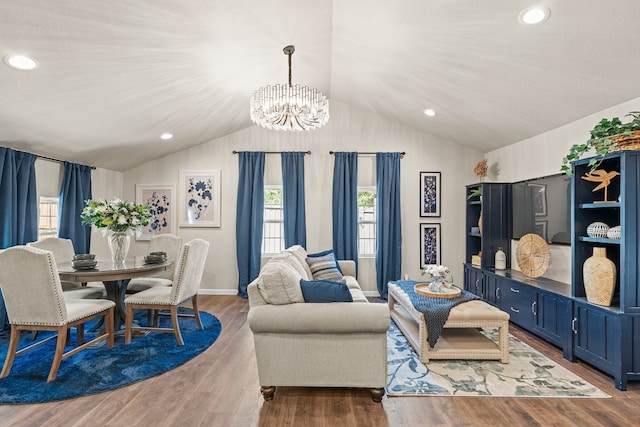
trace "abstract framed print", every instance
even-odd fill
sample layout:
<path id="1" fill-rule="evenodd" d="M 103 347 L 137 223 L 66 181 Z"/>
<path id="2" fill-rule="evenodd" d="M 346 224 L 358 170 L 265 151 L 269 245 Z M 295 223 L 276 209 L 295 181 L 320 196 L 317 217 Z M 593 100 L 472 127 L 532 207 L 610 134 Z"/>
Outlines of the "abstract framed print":
<path id="1" fill-rule="evenodd" d="M 440 181 L 441 173 L 439 172 L 420 172 L 420 217 L 440 217 L 440 189 L 441 185 Z"/>
<path id="2" fill-rule="evenodd" d="M 136 184 L 136 204 L 149 205 L 152 216 L 149 224 L 136 230 L 136 240 L 147 241 L 155 235 L 164 234 L 175 234 L 175 220 L 176 216 L 175 207 L 175 185 L 166 185 Z"/>
<path id="3" fill-rule="evenodd" d="M 441 225 L 438 223 L 420 223 L 420 266 L 421 270 L 426 264 L 434 264 L 441 265 L 441 249 L 440 245 L 441 237 Z"/>
<path id="4" fill-rule="evenodd" d="M 211 170 L 209 171 L 180 171 L 180 227 L 221 227 L 221 179 L 219 170 Z"/>

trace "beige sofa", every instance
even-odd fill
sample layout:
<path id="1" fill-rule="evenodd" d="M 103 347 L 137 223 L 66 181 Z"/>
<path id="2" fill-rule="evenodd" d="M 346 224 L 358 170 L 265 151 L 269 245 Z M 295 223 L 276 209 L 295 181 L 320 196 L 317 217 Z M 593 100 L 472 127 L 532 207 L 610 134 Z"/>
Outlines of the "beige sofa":
<path id="1" fill-rule="evenodd" d="M 332 387 L 348 387 L 371 388 L 373 399 L 378 402 L 382 399 L 387 379 L 387 331 L 391 320 L 387 304 L 368 303 L 355 278 L 355 263 L 351 261 L 338 261 L 354 302 L 304 303 L 299 283 L 300 279 L 313 280 L 306 258 L 307 254 L 302 246 L 293 246 L 267 262 L 261 271 L 259 277 L 248 286 L 249 307 L 248 322 L 253 333 L 260 386 L 265 400 L 272 400 L 277 386 Z"/>

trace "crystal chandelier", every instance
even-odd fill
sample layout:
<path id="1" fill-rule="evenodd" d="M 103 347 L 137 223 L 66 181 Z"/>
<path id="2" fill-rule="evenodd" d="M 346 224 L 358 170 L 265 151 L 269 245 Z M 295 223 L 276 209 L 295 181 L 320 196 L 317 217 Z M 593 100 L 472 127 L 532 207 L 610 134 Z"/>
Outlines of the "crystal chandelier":
<path id="1" fill-rule="evenodd" d="M 329 118 L 329 110 L 328 99 L 319 91 L 306 86 L 292 85 L 291 58 L 295 50 L 294 46 L 290 45 L 285 47 L 283 51 L 288 57 L 288 64 L 289 74 L 288 85 L 271 85 L 260 88 L 253 93 L 250 104 L 250 115 L 253 122 L 267 129 L 299 131 L 318 129 L 326 124 Z"/>

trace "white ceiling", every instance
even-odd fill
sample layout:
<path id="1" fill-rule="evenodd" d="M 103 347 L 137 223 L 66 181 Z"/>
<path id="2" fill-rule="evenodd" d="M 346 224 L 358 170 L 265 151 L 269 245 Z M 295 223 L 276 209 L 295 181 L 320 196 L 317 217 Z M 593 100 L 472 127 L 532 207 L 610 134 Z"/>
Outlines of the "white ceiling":
<path id="1" fill-rule="evenodd" d="M 167 154 L 253 126 L 249 118 L 250 92 L 262 85 L 287 82 L 287 59 L 281 48 L 294 43 L 293 82 L 321 89 L 328 97 L 484 152 L 505 146 L 640 96 L 640 0 L 305 0 L 0 0 L 0 56 L 19 52 L 35 56 L 41 64 L 36 71 L 20 72 L 0 63 L 0 145 L 61 159 L 122 171 Z M 541 3 L 552 9 L 549 21 L 536 26 L 525 26 L 516 20 L 521 9 Z M 426 118 L 421 111 L 429 107 L 439 112 L 435 118 Z M 169 143 L 158 139 L 163 131 L 176 134 Z"/>

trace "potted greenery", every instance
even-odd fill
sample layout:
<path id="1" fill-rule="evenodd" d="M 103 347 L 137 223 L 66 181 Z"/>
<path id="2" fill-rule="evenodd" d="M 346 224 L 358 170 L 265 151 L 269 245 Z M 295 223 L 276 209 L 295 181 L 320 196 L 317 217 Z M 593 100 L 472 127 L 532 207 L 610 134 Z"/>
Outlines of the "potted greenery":
<path id="1" fill-rule="evenodd" d="M 467 199 L 468 200 L 475 197 L 481 197 L 482 195 L 482 186 L 479 186 L 471 190 Z"/>
<path id="2" fill-rule="evenodd" d="M 561 170 L 568 175 L 572 175 L 571 166 L 572 162 L 578 160 L 584 155 L 592 151 L 595 152 L 595 156 L 589 160 L 590 173 L 598 168 L 606 154 L 623 148 L 623 144 L 627 144 L 632 141 L 640 148 L 640 111 L 635 111 L 625 115 L 633 117 L 631 121 L 627 123 L 622 123 L 620 119 L 616 117 L 610 120 L 603 118 L 590 132 L 591 138 L 582 144 L 576 144 L 571 147 L 569 152 L 563 159 Z"/>

